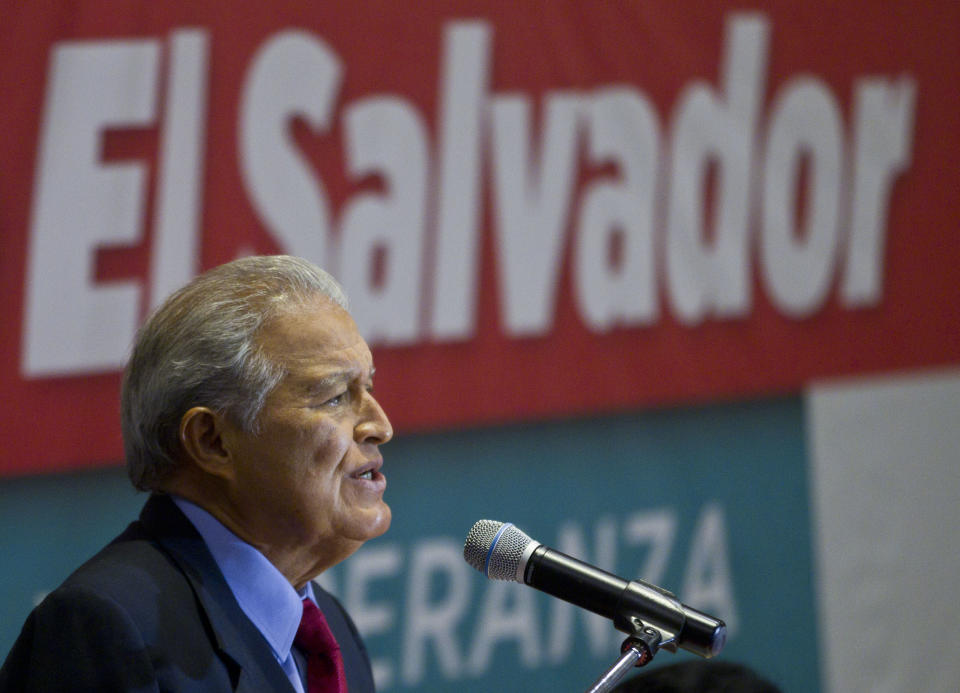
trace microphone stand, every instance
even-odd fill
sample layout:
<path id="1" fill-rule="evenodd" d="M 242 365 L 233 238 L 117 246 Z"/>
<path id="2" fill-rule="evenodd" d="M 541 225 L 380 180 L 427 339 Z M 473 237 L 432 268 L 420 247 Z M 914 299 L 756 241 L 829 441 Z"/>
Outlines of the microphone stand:
<path id="1" fill-rule="evenodd" d="M 625 619 L 631 627 L 632 632 L 621 644 L 621 657 L 588 689 L 587 693 L 608 693 L 631 668 L 644 666 L 653 659 L 663 641 L 660 631 L 643 623 L 639 618 L 632 616 Z"/>

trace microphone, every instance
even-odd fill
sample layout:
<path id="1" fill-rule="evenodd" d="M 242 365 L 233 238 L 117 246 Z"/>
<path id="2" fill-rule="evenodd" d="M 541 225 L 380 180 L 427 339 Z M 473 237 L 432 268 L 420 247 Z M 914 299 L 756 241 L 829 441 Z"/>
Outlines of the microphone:
<path id="1" fill-rule="evenodd" d="M 516 581 L 528 585 L 580 607 L 614 620 L 615 628 L 634 635 L 639 621 L 660 631 L 662 638 L 659 647 L 674 652 L 679 647 L 705 658 L 716 656 L 726 643 L 726 627 L 723 621 L 681 603 L 671 592 L 640 580 L 628 581 L 541 544 L 511 524 L 488 520 L 478 520 L 466 536 L 464 555 L 465 561 L 491 579 Z"/>

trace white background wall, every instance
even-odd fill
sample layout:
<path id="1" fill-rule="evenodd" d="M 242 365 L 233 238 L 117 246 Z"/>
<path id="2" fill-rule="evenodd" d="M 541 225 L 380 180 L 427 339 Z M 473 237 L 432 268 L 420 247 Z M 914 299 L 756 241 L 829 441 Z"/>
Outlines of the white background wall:
<path id="1" fill-rule="evenodd" d="M 827 693 L 887 693 L 911 691 L 954 693 L 960 689 L 960 658 L 956 653 L 957 626 L 960 617 L 960 370 L 945 372 L 817 384 L 808 393 L 815 557 L 817 562 L 821 635 L 820 646 Z"/>

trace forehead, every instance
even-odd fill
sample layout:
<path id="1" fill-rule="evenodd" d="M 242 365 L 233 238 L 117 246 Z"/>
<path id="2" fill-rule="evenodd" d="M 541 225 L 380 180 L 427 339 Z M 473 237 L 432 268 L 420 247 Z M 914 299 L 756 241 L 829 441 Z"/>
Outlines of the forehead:
<path id="1" fill-rule="evenodd" d="M 372 356 L 366 343 L 360 335 L 352 318 L 345 310 L 328 299 L 322 297 L 288 309 L 269 320 L 262 328 L 258 336 L 258 342 L 268 358 L 281 365 L 292 375 L 299 374 L 322 377 L 333 371 L 355 370 L 365 373 L 372 369 Z"/>

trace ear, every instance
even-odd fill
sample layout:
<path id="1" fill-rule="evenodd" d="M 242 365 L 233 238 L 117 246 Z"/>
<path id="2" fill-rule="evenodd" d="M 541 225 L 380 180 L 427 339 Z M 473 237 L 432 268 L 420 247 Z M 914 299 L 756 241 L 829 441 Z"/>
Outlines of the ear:
<path id="1" fill-rule="evenodd" d="M 223 440 L 224 428 L 227 424 L 223 416 L 205 407 L 193 407 L 182 416 L 179 429 L 179 438 L 187 457 L 192 464 L 201 470 L 214 476 L 232 480 L 235 471 L 232 458 Z"/>

